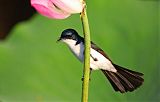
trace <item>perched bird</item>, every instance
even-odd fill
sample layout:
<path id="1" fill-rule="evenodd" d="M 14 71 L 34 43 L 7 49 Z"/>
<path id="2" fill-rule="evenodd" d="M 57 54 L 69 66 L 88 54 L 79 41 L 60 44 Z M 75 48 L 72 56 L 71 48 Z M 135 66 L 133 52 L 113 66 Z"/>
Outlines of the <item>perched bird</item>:
<path id="1" fill-rule="evenodd" d="M 90 58 L 90 69 L 93 70 L 101 70 L 108 79 L 115 91 L 119 91 L 122 93 L 129 91 L 131 91 L 130 92 L 134 90 L 140 86 L 141 86 L 144 80 L 142 77 L 143 75 L 142 73 L 130 70 L 122 67 L 113 63 L 110 58 L 106 55 L 104 51 L 95 44 L 92 42 L 91 41 Z M 82 62 L 84 61 L 84 38 L 79 35 L 78 34 L 74 29 L 67 29 L 63 31 L 60 37 L 57 41 L 61 41 L 67 44 L 72 53 Z"/>

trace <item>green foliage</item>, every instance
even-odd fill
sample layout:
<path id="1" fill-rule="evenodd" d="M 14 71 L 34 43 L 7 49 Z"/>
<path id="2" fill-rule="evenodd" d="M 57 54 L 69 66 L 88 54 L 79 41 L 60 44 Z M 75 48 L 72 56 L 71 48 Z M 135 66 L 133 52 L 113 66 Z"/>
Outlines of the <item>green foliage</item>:
<path id="1" fill-rule="evenodd" d="M 0 101 L 5 102 L 75 102 L 79 102 L 81 98 L 81 86 L 82 69 L 83 65 L 75 58 L 64 44 L 56 43 L 57 38 L 58 38 L 63 30 L 67 28 L 75 28 L 82 34 L 82 29 L 79 15 L 74 15 L 65 20 L 50 20 L 37 14 L 30 20 L 17 25 L 14 29 L 9 37 L 6 41 L 0 43 Z M 98 0 L 89 1 L 87 0 L 88 6 L 88 13 L 91 31 L 91 38 L 98 45 L 108 54 L 115 63 L 129 68 L 133 70 L 139 71 L 144 73 L 145 82 L 142 87 L 131 93 L 121 94 L 114 91 L 108 81 L 100 71 L 94 71 L 91 76 L 89 100 L 91 102 L 157 102 L 160 100 L 159 85 L 160 87 L 159 74 L 159 63 L 160 57 L 159 52 L 158 25 L 158 2 L 154 1 L 136 0 Z"/>

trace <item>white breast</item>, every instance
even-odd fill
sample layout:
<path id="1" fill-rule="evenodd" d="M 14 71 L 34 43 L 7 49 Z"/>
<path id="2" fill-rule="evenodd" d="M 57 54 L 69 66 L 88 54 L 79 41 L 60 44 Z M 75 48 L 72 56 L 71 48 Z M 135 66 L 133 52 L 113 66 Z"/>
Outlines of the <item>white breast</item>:
<path id="1" fill-rule="evenodd" d="M 90 58 L 90 67 L 94 70 L 96 70 L 101 69 L 115 72 L 117 71 L 114 67 L 110 61 L 101 54 L 95 50 L 91 48 L 90 54 L 93 56 L 91 57 Z M 73 54 L 82 62 L 84 61 L 84 46 L 82 42 L 79 44 L 75 45 L 76 43 L 76 41 L 68 39 L 62 41 L 65 42 L 69 47 Z M 93 57 L 97 59 L 97 61 L 94 61 L 92 57 Z"/>
<path id="2" fill-rule="evenodd" d="M 76 43 L 76 41 L 68 39 L 62 41 L 65 42 L 68 46 L 73 54 L 82 62 L 83 62 L 84 58 L 84 54 L 83 56 L 84 51 L 84 47 L 82 42 L 79 44 L 75 45 Z"/>

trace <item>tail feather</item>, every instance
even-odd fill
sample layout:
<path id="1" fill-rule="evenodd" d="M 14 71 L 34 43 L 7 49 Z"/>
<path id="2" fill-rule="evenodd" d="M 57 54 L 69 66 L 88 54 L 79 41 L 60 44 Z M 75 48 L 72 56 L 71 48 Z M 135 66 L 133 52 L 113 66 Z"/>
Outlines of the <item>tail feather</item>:
<path id="1" fill-rule="evenodd" d="M 125 92 L 125 88 L 124 87 L 121 83 L 119 79 L 115 76 L 115 74 L 108 71 L 103 71 L 106 76 L 109 80 L 113 87 L 115 91 L 117 91 L 121 90 L 121 92 Z"/>
<path id="2" fill-rule="evenodd" d="M 106 70 L 102 70 L 102 72 L 103 72 L 110 82 L 115 91 L 120 91 L 122 93 L 129 91 L 131 92 L 132 91 L 136 89 L 140 86 L 141 86 L 144 80 L 142 77 L 144 75 L 141 73 L 137 72 L 121 67 L 115 64 L 113 64 L 117 71 L 115 74 L 115 72 L 111 72 Z"/>

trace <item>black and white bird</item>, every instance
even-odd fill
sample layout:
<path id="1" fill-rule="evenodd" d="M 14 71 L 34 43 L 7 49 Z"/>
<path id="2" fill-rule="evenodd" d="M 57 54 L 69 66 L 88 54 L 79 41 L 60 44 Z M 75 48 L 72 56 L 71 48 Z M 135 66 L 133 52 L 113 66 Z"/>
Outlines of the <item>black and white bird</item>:
<path id="1" fill-rule="evenodd" d="M 122 93 L 129 91 L 131 91 L 130 92 L 134 90 L 140 86 L 141 86 L 144 80 L 142 77 L 143 75 L 142 73 L 130 70 L 122 67 L 113 63 L 110 58 L 106 55 L 104 51 L 95 44 L 92 42 L 91 41 L 90 58 L 90 69 L 95 70 L 101 70 L 108 79 L 115 91 L 119 91 Z M 61 41 L 67 44 L 72 53 L 82 62 L 84 61 L 84 38 L 79 35 L 78 34 L 74 29 L 67 29 L 63 31 L 60 37 L 57 41 Z"/>

